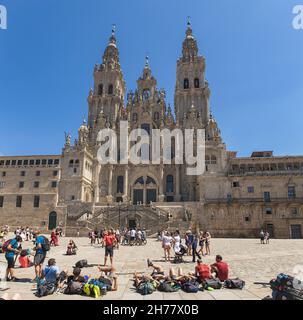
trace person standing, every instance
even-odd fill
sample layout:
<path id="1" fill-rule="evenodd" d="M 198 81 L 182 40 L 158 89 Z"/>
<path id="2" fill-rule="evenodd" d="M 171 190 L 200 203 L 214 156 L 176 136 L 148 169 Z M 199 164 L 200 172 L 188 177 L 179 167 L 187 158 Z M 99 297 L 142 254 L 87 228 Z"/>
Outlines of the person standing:
<path id="1" fill-rule="evenodd" d="M 162 239 L 162 246 L 164 250 L 165 261 L 170 261 L 170 254 L 172 239 L 173 241 L 171 234 L 168 232 L 166 232 Z"/>
<path id="2" fill-rule="evenodd" d="M 200 248 L 198 252 L 200 255 L 200 252 L 203 257 L 204 255 L 203 251 L 205 242 L 204 236 L 204 232 L 202 231 L 200 231 L 199 238 L 199 244 Z"/>
<path id="3" fill-rule="evenodd" d="M 196 262 L 196 257 L 197 255 L 198 259 L 201 259 L 201 257 L 199 253 L 198 254 L 197 250 L 199 239 L 197 235 L 194 235 L 192 245 L 192 252 L 193 262 Z"/>
<path id="4" fill-rule="evenodd" d="M 265 236 L 265 234 L 263 230 L 263 228 L 260 232 L 260 240 L 261 244 L 265 244 L 264 240 Z"/>
<path id="5" fill-rule="evenodd" d="M 41 279 L 42 266 L 44 262 L 46 255 L 46 251 L 43 250 L 43 245 L 45 241 L 45 240 L 44 236 L 41 235 L 39 229 L 35 234 L 35 247 L 32 249 L 35 251 L 34 262 L 35 271 L 36 279 L 35 277 L 36 282 L 40 277 Z"/>
<path id="6" fill-rule="evenodd" d="M 205 242 L 206 255 L 210 255 L 210 242 L 211 236 L 209 232 L 207 230 L 204 234 Z"/>
<path id="7" fill-rule="evenodd" d="M 265 234 L 265 243 L 268 244 L 269 244 L 270 235 L 268 231 L 266 231 Z"/>
<path id="8" fill-rule="evenodd" d="M 110 262 L 112 267 L 113 265 L 113 249 L 116 243 L 116 238 L 112 229 L 110 232 L 106 231 L 103 239 L 105 246 L 105 253 L 104 262 L 104 266 L 106 266 L 108 255 L 110 256 Z"/>
<path id="9" fill-rule="evenodd" d="M 22 244 L 22 239 L 20 235 L 17 235 L 15 238 L 10 241 L 7 247 L 7 249 L 5 253 L 5 257 L 7 261 L 6 277 L 6 281 L 16 281 L 18 280 L 14 275 L 15 255 L 18 255 L 19 253 L 19 249 L 21 242 Z M 10 279 L 9 277 L 10 274 Z"/>

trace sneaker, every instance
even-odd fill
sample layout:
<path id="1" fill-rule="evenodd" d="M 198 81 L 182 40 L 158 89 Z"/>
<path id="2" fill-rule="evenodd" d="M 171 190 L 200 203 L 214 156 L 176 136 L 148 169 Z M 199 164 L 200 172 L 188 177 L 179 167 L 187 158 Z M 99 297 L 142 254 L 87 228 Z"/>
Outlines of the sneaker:
<path id="1" fill-rule="evenodd" d="M 147 262 L 148 267 L 153 266 L 153 263 L 152 262 L 148 257 Z"/>

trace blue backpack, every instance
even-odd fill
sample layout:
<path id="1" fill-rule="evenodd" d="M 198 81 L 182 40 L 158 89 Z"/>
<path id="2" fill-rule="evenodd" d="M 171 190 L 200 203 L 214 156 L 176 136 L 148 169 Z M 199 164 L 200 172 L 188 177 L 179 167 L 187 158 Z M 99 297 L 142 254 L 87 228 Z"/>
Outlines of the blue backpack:
<path id="1" fill-rule="evenodd" d="M 188 293 L 197 293 L 199 290 L 199 283 L 195 281 L 189 281 L 185 282 L 182 286 L 182 290 Z"/>

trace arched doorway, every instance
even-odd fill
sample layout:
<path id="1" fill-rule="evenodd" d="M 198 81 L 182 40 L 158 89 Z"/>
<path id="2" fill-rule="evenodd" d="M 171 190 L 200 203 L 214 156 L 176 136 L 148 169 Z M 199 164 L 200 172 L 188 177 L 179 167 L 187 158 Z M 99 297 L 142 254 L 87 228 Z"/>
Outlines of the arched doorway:
<path id="1" fill-rule="evenodd" d="M 52 229 L 56 228 L 57 224 L 57 213 L 54 211 L 49 214 L 49 219 L 48 230 L 52 230 Z"/>
<path id="2" fill-rule="evenodd" d="M 156 202 L 157 200 L 157 186 L 155 180 L 149 176 L 144 177 L 142 176 L 137 179 L 136 180 L 133 186 L 133 204 L 140 204 L 138 203 L 145 204 L 150 204 L 150 202 Z"/>

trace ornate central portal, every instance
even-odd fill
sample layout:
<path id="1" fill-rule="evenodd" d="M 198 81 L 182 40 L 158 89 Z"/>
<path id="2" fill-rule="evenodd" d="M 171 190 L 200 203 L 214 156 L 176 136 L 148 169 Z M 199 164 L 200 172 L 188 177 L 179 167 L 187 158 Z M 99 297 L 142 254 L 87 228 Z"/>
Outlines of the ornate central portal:
<path id="1" fill-rule="evenodd" d="M 157 200 L 157 187 L 156 183 L 154 179 L 148 176 L 144 177 L 142 176 L 136 180 L 132 188 L 132 199 L 133 204 L 150 204 L 150 202 L 156 202 Z"/>

